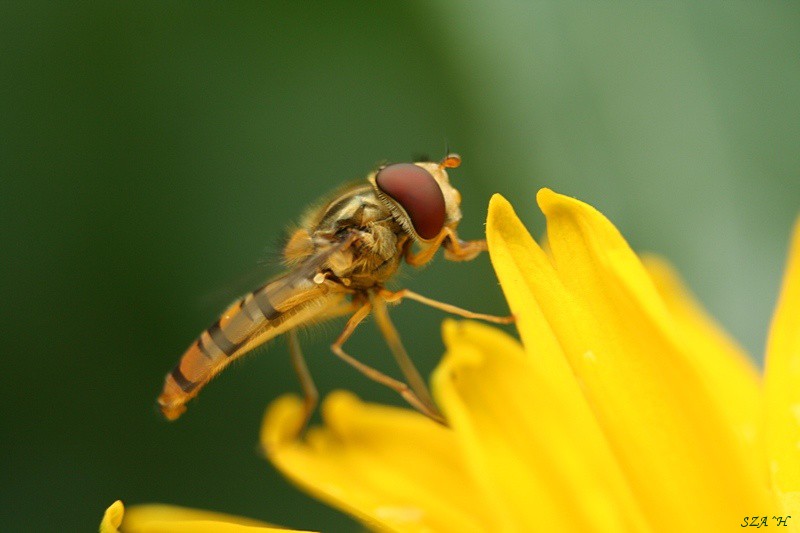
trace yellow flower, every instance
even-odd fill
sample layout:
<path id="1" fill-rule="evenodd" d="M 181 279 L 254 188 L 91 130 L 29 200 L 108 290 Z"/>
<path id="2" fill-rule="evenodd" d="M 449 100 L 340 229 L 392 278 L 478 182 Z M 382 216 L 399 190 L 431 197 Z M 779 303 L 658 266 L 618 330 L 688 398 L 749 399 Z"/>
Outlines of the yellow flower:
<path id="1" fill-rule="evenodd" d="M 764 383 L 748 358 L 700 307 L 664 261 L 637 257 L 614 226 L 591 206 L 545 189 L 536 198 L 548 222 L 548 247 L 544 249 L 530 237 L 507 201 L 496 195 L 490 204 L 487 233 L 491 259 L 517 323 L 522 343 L 495 328 L 468 321 L 444 323 L 445 357 L 432 376 L 432 390 L 451 427 L 443 428 L 411 410 L 363 403 L 347 392 L 330 394 L 322 409 L 325 426 L 310 429 L 304 440 L 298 437 L 303 411 L 301 400 L 292 396 L 279 399 L 266 411 L 261 441 L 269 457 L 282 472 L 311 494 L 353 515 L 371 529 L 385 531 L 730 531 L 757 518 L 776 526 L 782 516 L 790 528 L 800 524 L 800 222 L 795 230 L 785 284 L 770 334 Z"/>
<path id="2" fill-rule="evenodd" d="M 136 506 L 126 511 L 121 501 L 117 500 L 106 510 L 99 529 L 100 533 L 279 533 L 293 530 L 277 528 L 256 520 L 205 511 L 158 504 L 142 505 Z"/>

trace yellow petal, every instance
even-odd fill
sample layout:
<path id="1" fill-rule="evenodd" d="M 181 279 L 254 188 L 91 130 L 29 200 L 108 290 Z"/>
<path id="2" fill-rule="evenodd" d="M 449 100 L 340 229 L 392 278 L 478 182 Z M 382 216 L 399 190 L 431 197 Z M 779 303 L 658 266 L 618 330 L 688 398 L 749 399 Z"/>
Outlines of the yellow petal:
<path id="1" fill-rule="evenodd" d="M 800 498 L 800 218 L 795 226 L 780 297 L 772 323 L 767 346 L 765 392 L 766 400 L 766 443 L 772 481 L 775 488 L 782 493 L 787 501 L 797 502 Z"/>
<path id="2" fill-rule="evenodd" d="M 499 330 L 479 323 L 447 321 L 443 327 L 448 353 L 433 375 L 434 393 L 469 458 L 468 463 L 480 485 L 485 504 L 491 507 L 498 525 L 493 531 L 649 531 L 605 442 L 585 405 L 574 403 L 574 397 L 536 370 L 518 342 Z"/>
<path id="3" fill-rule="evenodd" d="M 363 403 L 352 394 L 340 391 L 328 396 L 321 409 L 326 426 L 309 430 L 305 441 L 298 440 L 297 435 L 303 414 L 302 401 L 292 395 L 275 400 L 267 411 L 262 429 L 261 442 L 269 458 L 285 475 L 314 496 L 352 515 L 372 529 L 386 531 L 444 531 L 462 532 L 491 530 L 482 502 L 462 460 L 460 450 L 451 431 L 411 410 Z"/>
<path id="4" fill-rule="evenodd" d="M 161 504 L 138 505 L 125 510 L 121 501 L 116 501 L 106 512 L 100 525 L 100 533 L 216 533 L 275 533 L 297 531 L 273 527 L 257 520 L 225 514 Z"/>
<path id="5" fill-rule="evenodd" d="M 106 510 L 100 524 L 99 533 L 118 533 L 118 529 L 122 522 L 124 514 L 124 505 L 119 499 L 110 506 Z"/>
<path id="6" fill-rule="evenodd" d="M 623 471 L 651 521 L 663 530 L 706 530 L 739 523 L 744 508 L 773 509 L 765 488 L 759 485 L 755 461 L 747 456 L 722 411 L 675 336 L 675 327 L 645 270 L 614 226 L 590 206 L 543 189 L 537 198 L 547 218 L 552 264 L 523 228 L 509 204 L 499 196 L 492 199 L 487 229 L 490 253 L 496 248 L 513 251 L 494 264 L 502 285 L 512 283 L 529 291 L 529 299 L 555 334 Z M 532 337 L 522 329 L 527 324 L 520 324 L 523 340 Z M 694 518 L 690 524 L 683 518 L 688 515 Z"/>
<path id="7" fill-rule="evenodd" d="M 676 272 L 664 259 L 653 256 L 645 256 L 643 262 L 677 329 L 678 337 L 714 397 L 719 398 L 721 406 L 742 442 L 746 444 L 753 455 L 763 453 L 758 444 L 762 412 L 761 387 L 759 374 L 752 361 L 746 354 L 707 313 L 683 283 Z"/>

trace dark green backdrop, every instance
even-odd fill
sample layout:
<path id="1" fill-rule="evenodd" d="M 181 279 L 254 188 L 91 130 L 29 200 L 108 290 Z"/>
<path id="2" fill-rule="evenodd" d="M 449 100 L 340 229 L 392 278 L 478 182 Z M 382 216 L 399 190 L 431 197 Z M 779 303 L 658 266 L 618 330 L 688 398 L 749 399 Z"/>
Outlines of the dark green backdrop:
<path id="1" fill-rule="evenodd" d="M 351 532 L 359 526 L 293 489 L 255 451 L 262 409 L 279 394 L 298 389 L 282 342 L 234 367 L 212 384 L 178 424 L 164 423 L 152 408 L 163 377 L 189 342 L 231 299 L 276 271 L 259 263 L 271 257 L 283 228 L 315 197 L 368 171 L 378 160 L 407 160 L 418 154 L 443 155 L 446 143 L 465 157 L 454 177 L 464 196 L 464 236 L 480 236 L 490 193 L 505 193 L 537 234 L 544 228 L 534 204 L 534 192 L 543 185 L 582 198 L 605 212 L 637 248 L 659 251 L 672 259 L 716 316 L 759 360 L 778 285 L 790 226 L 800 207 L 800 6 L 797 2 L 615 3 L 520 3 L 503 0 L 470 6 L 446 1 L 402 3 L 187 3 L 162 2 L 66 3 L 4 2 L 0 9 L 0 210 L 2 225 L 2 483 L 0 515 L 3 531 L 92 531 L 110 502 L 166 502 L 251 516 L 295 527 Z M 470 264 L 437 264 L 402 277 L 402 283 L 427 295 L 487 313 L 506 310 L 486 256 Z M 393 395 L 334 361 L 325 348 L 341 325 L 319 328 L 304 345 L 322 393 L 343 386 L 371 400 L 395 403 Z M 427 374 L 442 354 L 438 313 L 407 302 L 393 313 L 410 351 Z M 393 366 L 372 327 L 364 327 L 351 344 L 352 352 L 387 371 Z"/>

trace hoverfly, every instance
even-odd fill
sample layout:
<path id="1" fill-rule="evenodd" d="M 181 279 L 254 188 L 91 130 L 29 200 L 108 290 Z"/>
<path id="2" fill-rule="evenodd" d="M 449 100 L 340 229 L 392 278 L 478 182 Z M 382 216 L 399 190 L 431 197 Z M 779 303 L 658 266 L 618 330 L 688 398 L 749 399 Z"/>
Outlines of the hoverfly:
<path id="1" fill-rule="evenodd" d="M 407 289 L 392 292 L 383 286 L 397 271 L 403 260 L 413 266 L 425 265 L 441 247 L 447 260 L 470 261 L 487 248 L 484 240 L 462 241 L 455 232 L 461 218 L 461 194 L 450 184 L 447 170 L 460 166 L 461 158 L 456 154 L 449 154 L 439 162 L 402 163 L 383 165 L 367 176 L 366 182 L 343 188 L 320 207 L 306 212 L 299 228 L 292 233 L 282 253 L 289 271 L 236 301 L 190 346 L 166 378 L 158 403 L 165 417 L 175 421 L 186 409 L 186 405 L 212 378 L 234 360 L 280 334 L 287 333 L 291 358 L 305 395 L 305 423 L 313 412 L 318 395 L 299 346 L 296 329 L 300 326 L 350 314 L 344 329 L 331 346 L 332 352 L 367 377 L 395 390 L 413 407 L 438 422 L 445 423 L 419 373 L 406 352 L 388 315 L 386 305 L 408 298 L 453 314 L 498 323 L 510 323 L 514 317 L 498 317 L 476 313 L 424 297 Z M 358 325 L 372 313 L 407 382 L 401 382 L 361 362 L 343 350 L 343 346 Z"/>

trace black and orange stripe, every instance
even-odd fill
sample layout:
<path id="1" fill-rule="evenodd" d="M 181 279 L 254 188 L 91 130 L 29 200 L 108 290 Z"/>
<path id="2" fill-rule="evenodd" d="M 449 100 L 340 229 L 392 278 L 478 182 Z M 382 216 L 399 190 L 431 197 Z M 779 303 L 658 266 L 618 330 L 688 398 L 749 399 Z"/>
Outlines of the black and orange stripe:
<path id="1" fill-rule="evenodd" d="M 185 411 L 185 404 L 200 392 L 203 386 L 235 359 L 288 330 L 324 314 L 344 299 L 344 292 L 330 292 L 328 287 L 315 283 L 313 277 L 333 253 L 342 249 L 346 244 L 341 242 L 309 261 L 300 268 L 263 286 L 234 303 L 207 329 L 192 343 L 166 378 L 162 392 L 158 399 L 163 414 L 173 421 Z"/>

